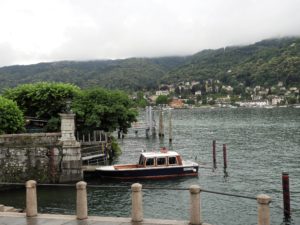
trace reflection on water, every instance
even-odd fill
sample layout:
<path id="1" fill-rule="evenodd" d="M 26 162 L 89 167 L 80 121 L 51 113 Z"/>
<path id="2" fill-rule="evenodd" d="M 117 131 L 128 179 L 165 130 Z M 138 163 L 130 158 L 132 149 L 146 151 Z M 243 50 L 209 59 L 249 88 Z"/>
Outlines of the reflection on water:
<path id="1" fill-rule="evenodd" d="M 143 194 L 144 202 L 144 218 L 189 219 L 189 191 L 182 191 L 168 190 L 168 188 L 186 188 L 195 183 L 205 189 L 254 197 L 259 194 L 264 193 L 272 196 L 271 211 L 271 224 L 283 224 L 281 181 L 281 175 L 283 171 L 289 172 L 290 176 L 291 202 L 293 224 L 300 224 L 300 109 L 285 108 L 263 109 L 220 109 L 211 109 L 173 110 L 173 142 L 171 147 L 182 154 L 184 158 L 194 160 L 212 165 L 212 140 L 217 140 L 217 170 L 213 173 L 211 169 L 200 169 L 198 178 L 181 178 L 169 180 L 147 181 L 139 181 L 146 186 L 157 186 L 166 188 L 166 190 L 144 190 Z M 212 224 L 225 225 L 257 224 L 257 204 L 255 200 L 244 199 L 212 194 L 201 192 L 202 215 L 204 221 Z M 100 189 L 96 188 L 88 188 L 89 212 L 92 215 L 128 217 L 131 209 L 130 188 L 123 189 L 111 188 Z M 75 213 L 75 188 L 52 188 L 39 187 L 39 212 Z M 136 162 L 142 149 L 153 150 L 163 146 L 168 146 L 168 123 L 165 123 L 165 139 L 145 139 L 145 134 L 141 132 L 137 138 L 133 132 L 120 143 L 124 154 L 113 163 L 123 163 Z M 0 203 L 11 204 L 17 207 L 24 207 L 24 190 L 11 191 L 5 195 L 1 194 Z M 222 143 L 227 143 L 228 176 L 224 177 L 222 161 Z M 92 183 L 107 186 L 130 186 L 132 182 L 105 181 L 99 180 Z M 167 122 L 167 112 L 164 118 Z"/>

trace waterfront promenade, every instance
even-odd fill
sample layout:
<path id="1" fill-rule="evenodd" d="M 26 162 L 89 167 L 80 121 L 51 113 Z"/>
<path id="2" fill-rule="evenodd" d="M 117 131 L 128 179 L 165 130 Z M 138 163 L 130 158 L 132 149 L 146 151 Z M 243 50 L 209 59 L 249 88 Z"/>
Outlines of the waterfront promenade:
<path id="1" fill-rule="evenodd" d="M 136 225 L 186 225 L 190 223 L 187 221 L 170 220 L 152 219 L 145 219 L 141 222 L 132 222 L 132 218 L 112 217 L 103 217 L 89 216 L 88 219 L 81 220 L 77 220 L 76 216 L 72 215 L 64 215 L 44 214 L 40 214 L 35 217 L 26 217 L 25 213 L 0 212 L 0 224 L 3 225 L 101 225 L 131 225 L 129 224 Z M 210 224 L 202 223 L 202 225 L 208 225 Z"/>

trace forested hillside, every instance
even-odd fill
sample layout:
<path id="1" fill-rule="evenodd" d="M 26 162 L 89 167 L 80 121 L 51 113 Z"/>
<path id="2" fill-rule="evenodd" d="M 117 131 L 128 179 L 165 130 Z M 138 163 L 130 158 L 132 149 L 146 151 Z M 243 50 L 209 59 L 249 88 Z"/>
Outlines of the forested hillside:
<path id="1" fill-rule="evenodd" d="M 300 85 L 300 38 L 284 38 L 280 39 L 272 39 L 259 42 L 252 45 L 244 46 L 228 47 L 215 50 L 204 50 L 192 56 L 186 64 L 168 73 L 162 80 L 166 82 L 174 82 L 180 80 L 218 79 L 225 83 L 233 85 L 242 82 L 247 86 L 262 85 L 270 86 L 275 84 L 279 81 L 281 81 L 287 86 Z"/>
<path id="2" fill-rule="evenodd" d="M 162 58 L 133 58 L 121 60 L 82 61 L 78 62 L 72 61 L 67 61 L 48 63 L 41 63 L 32 65 L 20 66 L 12 66 L 0 68 L 0 90 L 9 87 L 14 87 L 20 84 L 42 81 L 52 81 L 73 83 L 83 88 L 95 86 L 100 86 L 113 89 L 117 88 L 119 89 L 130 90 L 151 89 L 156 88 L 161 77 L 167 73 L 170 69 L 180 65 L 185 61 L 185 57 L 164 57 Z"/>
<path id="3" fill-rule="evenodd" d="M 184 81 L 214 79 L 218 79 L 224 83 L 230 84 L 234 86 L 243 82 L 246 86 L 263 85 L 269 86 L 281 81 L 287 86 L 300 85 L 300 38 L 282 38 L 265 40 L 248 46 L 235 46 L 212 50 L 204 50 L 194 55 L 186 57 L 137 58 L 133 58 L 121 60 L 109 60 L 87 61 L 76 62 L 74 61 L 67 61 L 48 63 L 41 63 L 33 65 L 4 67 L 0 68 L 0 90 L 9 87 L 14 87 L 20 84 L 29 83 L 40 81 L 56 81 L 73 83 L 81 87 L 101 86 L 107 88 L 128 90 L 155 89 L 161 83 L 175 83 L 179 81 Z"/>

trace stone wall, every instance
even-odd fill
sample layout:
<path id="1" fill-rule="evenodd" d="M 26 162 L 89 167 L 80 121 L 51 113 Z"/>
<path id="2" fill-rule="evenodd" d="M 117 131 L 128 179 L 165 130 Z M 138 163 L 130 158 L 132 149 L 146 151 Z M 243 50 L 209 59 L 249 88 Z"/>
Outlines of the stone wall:
<path id="1" fill-rule="evenodd" d="M 23 182 L 30 179 L 34 179 L 41 183 L 47 183 L 49 182 L 54 183 L 58 182 L 61 172 L 61 167 L 60 165 L 63 159 L 63 150 L 61 140 L 60 142 L 61 133 L 37 133 L 33 134 L 22 134 L 0 135 L 0 182 Z"/>
<path id="2" fill-rule="evenodd" d="M 75 139 L 75 114 L 71 113 L 60 114 L 61 120 L 61 133 L 46 133 L 22 134 L 0 135 L 0 182 L 8 182 L 12 183 L 19 182 L 24 182 L 28 180 L 35 180 L 40 183 L 56 183 L 77 182 L 83 178 L 82 170 L 81 149 L 81 144 Z"/>

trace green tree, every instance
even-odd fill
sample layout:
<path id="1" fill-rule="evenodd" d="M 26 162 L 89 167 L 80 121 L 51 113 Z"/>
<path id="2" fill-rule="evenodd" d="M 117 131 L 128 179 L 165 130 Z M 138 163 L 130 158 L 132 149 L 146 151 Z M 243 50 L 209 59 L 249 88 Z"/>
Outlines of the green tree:
<path id="1" fill-rule="evenodd" d="M 188 104 L 193 105 L 195 104 L 195 100 L 191 99 L 189 99 L 185 102 Z"/>
<path id="2" fill-rule="evenodd" d="M 137 98 L 136 100 L 137 106 L 141 108 L 145 108 L 146 107 L 148 103 L 146 99 L 144 97 L 144 93 L 140 91 L 137 93 Z"/>
<path id="3" fill-rule="evenodd" d="M 156 100 L 156 105 L 163 104 L 168 104 L 169 103 L 169 99 L 168 96 L 164 95 L 159 95 Z"/>
<path id="4" fill-rule="evenodd" d="M 0 134 L 7 133 L 16 133 L 24 131 L 24 119 L 22 111 L 18 108 L 17 104 L 11 100 L 5 98 L 1 96 L 0 97 Z"/>
<path id="5" fill-rule="evenodd" d="M 71 84 L 64 83 L 60 83 L 38 82 L 39 83 L 27 84 L 21 85 L 15 88 L 8 89 L 4 92 L 4 96 L 9 99 L 15 101 L 24 114 L 23 115 L 37 118 L 50 120 L 51 124 L 49 127 L 49 131 L 54 131 L 59 129 L 59 123 L 57 123 L 59 116 L 58 114 L 66 110 L 66 100 L 72 99 L 80 93 L 80 88 Z"/>
<path id="6" fill-rule="evenodd" d="M 76 98 L 74 100 L 72 107 L 73 110 L 76 114 L 77 123 L 80 130 L 92 130 L 99 129 L 111 132 L 117 129 L 126 133 L 132 122 L 136 121 L 137 112 L 131 108 L 133 103 L 124 92 L 118 91 L 111 91 L 100 88 L 94 88 L 85 90 Z"/>
<path id="7" fill-rule="evenodd" d="M 291 96 L 287 97 L 287 100 L 288 104 L 296 104 L 297 102 L 297 98 L 294 96 Z"/>

